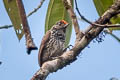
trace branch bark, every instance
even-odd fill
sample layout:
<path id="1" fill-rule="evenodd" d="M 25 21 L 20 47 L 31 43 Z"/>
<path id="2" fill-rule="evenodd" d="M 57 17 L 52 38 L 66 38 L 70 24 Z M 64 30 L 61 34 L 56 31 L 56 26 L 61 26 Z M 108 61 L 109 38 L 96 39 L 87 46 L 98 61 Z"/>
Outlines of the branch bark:
<path id="1" fill-rule="evenodd" d="M 76 15 L 74 12 L 74 11 L 71 4 L 71 0 L 67 1 L 68 0 L 62 0 L 64 4 L 64 6 L 69 14 L 70 17 L 74 26 L 74 27 L 76 34 L 76 41 L 80 41 L 80 40 L 83 36 L 83 34 L 81 30 L 80 32 L 80 27 L 77 20 Z"/>
<path id="2" fill-rule="evenodd" d="M 23 29 L 25 34 L 26 42 L 27 49 L 27 53 L 30 54 L 31 50 L 36 50 L 37 48 L 34 43 L 32 38 L 31 34 L 27 20 L 24 8 L 22 1 L 23 0 L 16 0 L 17 5 L 19 9 L 19 14 L 21 18 L 21 21 L 23 25 Z"/>
<path id="3" fill-rule="evenodd" d="M 45 80 L 48 75 L 53 72 L 55 72 L 60 69 L 61 69 L 66 66 L 70 64 L 71 63 L 76 60 L 76 58 L 80 53 L 94 38 L 100 34 L 100 32 L 105 28 L 101 27 L 92 27 L 92 25 L 87 28 L 90 30 L 87 30 L 87 33 L 81 37 L 80 41 L 77 41 L 73 48 L 70 50 L 63 53 L 64 54 L 60 56 L 54 60 L 48 61 L 44 63 L 40 69 L 41 70 L 38 70 L 32 78 L 31 80 Z M 113 16 L 117 14 L 116 12 L 119 10 L 120 10 L 120 0 L 116 0 L 116 2 L 101 16 L 95 23 L 101 24 L 105 24 L 109 22 L 109 21 Z M 76 17 L 70 17 L 72 18 L 70 19 L 74 18 L 75 21 L 73 21 L 73 24 L 77 26 L 75 27 L 76 26 L 74 26 L 76 33 L 76 36 L 80 37 L 82 35 L 77 34 L 78 32 L 79 34 L 78 30 L 75 29 L 79 29 L 76 27 L 79 27 L 79 26 L 75 24 L 78 24 L 76 20 L 77 20 Z M 65 3 L 65 6 L 68 12 L 70 16 L 71 14 L 71 8 L 70 5 L 68 9 L 68 7 L 66 7 L 68 5 Z M 63 0 L 63 2 L 65 2 L 69 1 L 67 0 Z"/>

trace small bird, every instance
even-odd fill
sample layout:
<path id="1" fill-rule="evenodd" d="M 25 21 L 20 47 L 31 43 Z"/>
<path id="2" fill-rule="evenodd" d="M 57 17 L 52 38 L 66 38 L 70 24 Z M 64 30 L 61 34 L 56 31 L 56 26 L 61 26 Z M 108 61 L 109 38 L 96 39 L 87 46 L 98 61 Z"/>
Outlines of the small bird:
<path id="1" fill-rule="evenodd" d="M 43 63 L 47 61 L 52 60 L 57 57 L 61 55 L 62 55 L 63 51 L 64 53 L 65 46 L 66 32 L 66 28 L 68 27 L 68 23 L 64 20 L 62 20 L 58 21 L 55 25 L 53 25 L 51 29 L 47 31 L 42 40 L 39 51 L 38 56 L 38 60 L 40 68 L 41 67 Z"/>

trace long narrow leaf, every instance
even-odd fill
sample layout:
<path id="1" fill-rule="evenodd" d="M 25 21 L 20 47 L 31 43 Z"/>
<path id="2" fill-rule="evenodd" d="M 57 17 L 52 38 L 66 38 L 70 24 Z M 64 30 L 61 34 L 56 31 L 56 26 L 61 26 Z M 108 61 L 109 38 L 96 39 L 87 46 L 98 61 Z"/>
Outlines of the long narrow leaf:
<path id="1" fill-rule="evenodd" d="M 15 30 L 17 36 L 19 40 L 23 37 L 24 33 L 22 23 L 20 19 L 19 12 L 16 2 L 16 0 L 3 0 L 5 7 L 10 18 Z"/>

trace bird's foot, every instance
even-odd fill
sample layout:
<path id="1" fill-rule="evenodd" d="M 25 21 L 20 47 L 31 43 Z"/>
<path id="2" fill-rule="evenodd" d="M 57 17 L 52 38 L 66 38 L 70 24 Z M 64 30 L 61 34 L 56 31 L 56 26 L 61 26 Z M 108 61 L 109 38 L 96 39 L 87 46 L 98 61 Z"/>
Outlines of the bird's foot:
<path id="1" fill-rule="evenodd" d="M 67 51 L 68 48 L 70 50 L 72 46 L 73 48 L 73 45 L 69 45 L 63 50 L 63 52 Z"/>

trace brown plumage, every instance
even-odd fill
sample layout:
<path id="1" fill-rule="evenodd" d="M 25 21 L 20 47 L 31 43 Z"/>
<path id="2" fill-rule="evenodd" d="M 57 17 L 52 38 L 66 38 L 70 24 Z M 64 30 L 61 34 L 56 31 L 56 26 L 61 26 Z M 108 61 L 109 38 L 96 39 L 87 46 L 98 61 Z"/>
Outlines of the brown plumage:
<path id="1" fill-rule="evenodd" d="M 61 55 L 62 55 L 63 52 L 65 48 L 65 40 L 66 34 L 65 36 L 67 25 L 68 27 L 68 23 L 66 21 L 62 20 L 60 21 L 59 21 L 54 25 L 53 26 L 49 31 L 47 31 L 42 40 L 39 51 L 38 56 L 38 61 L 40 66 L 42 66 L 43 63 L 47 61 L 51 60 L 55 57 L 57 57 Z"/>

